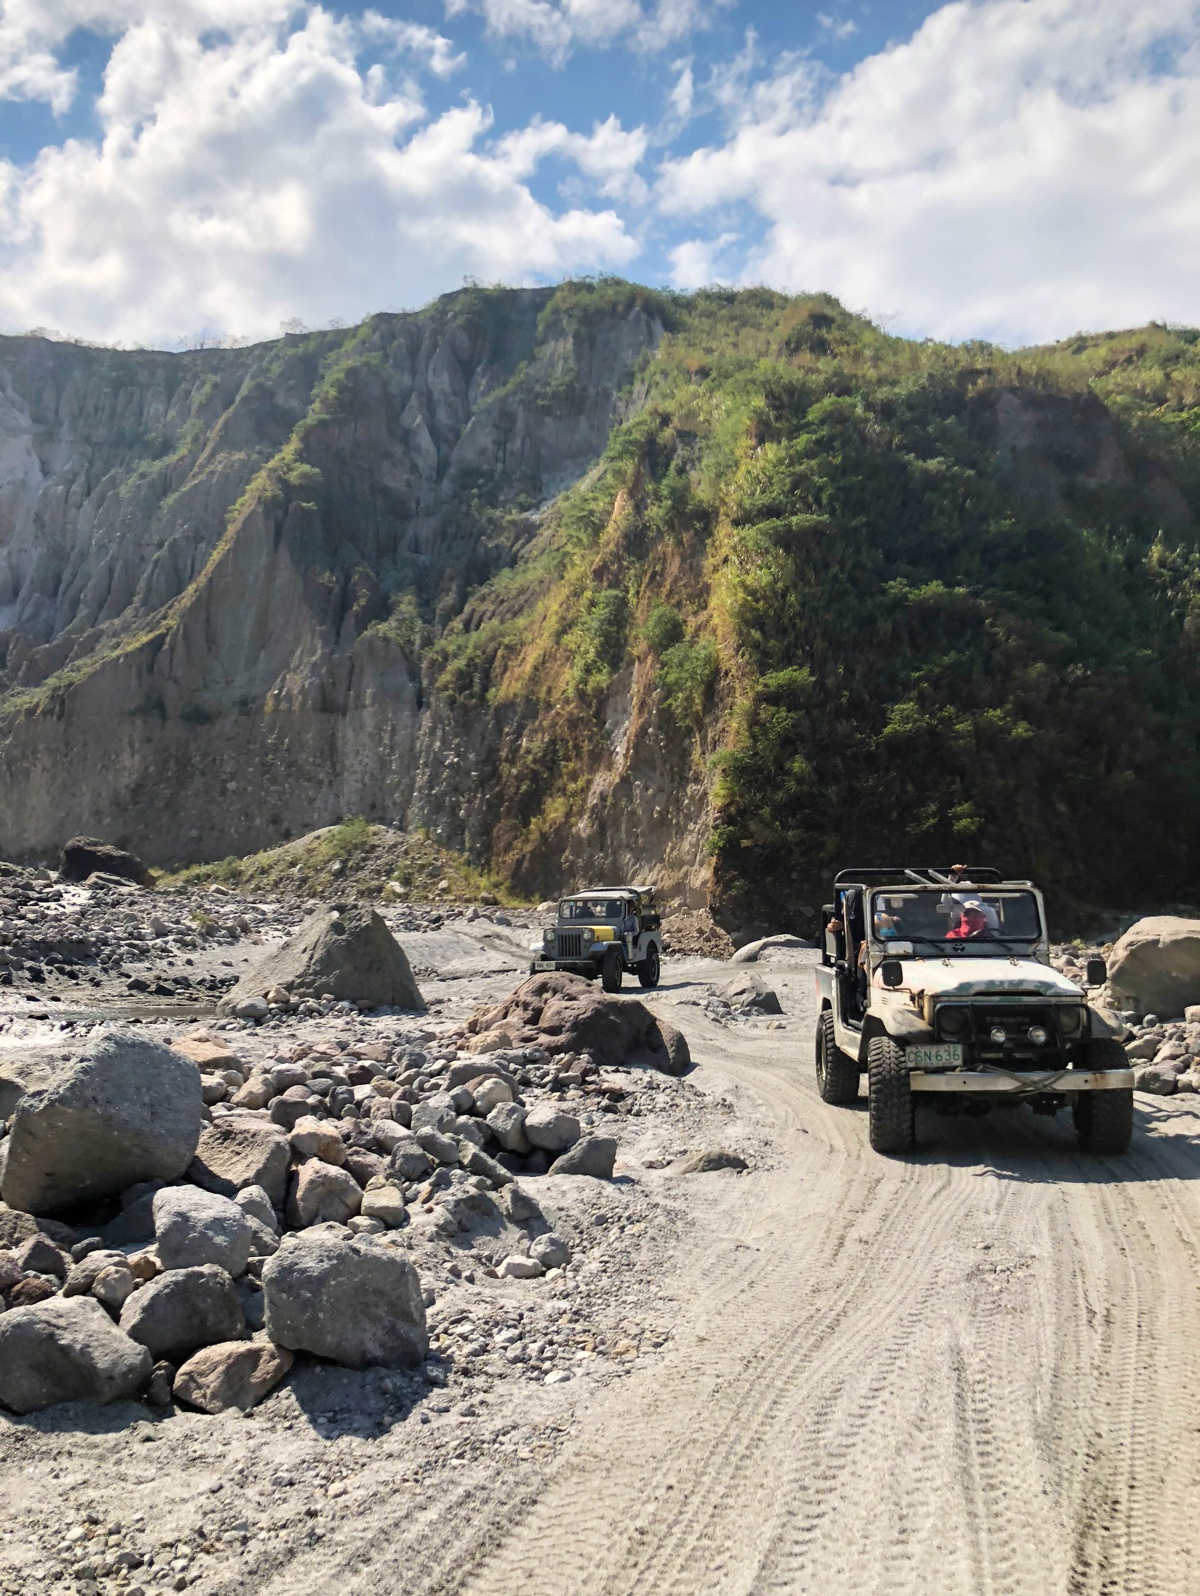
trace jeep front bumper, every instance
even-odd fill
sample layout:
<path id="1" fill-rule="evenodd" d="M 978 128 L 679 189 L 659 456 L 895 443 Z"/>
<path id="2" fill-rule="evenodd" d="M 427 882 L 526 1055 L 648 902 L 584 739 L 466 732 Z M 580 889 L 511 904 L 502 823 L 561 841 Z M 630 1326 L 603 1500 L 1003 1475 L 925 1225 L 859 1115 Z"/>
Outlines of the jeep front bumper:
<path id="1" fill-rule="evenodd" d="M 1134 1070 L 1088 1071 L 1069 1069 L 1045 1071 L 1009 1071 L 990 1068 L 930 1072 L 913 1070 L 910 1075 L 910 1085 L 913 1092 L 951 1092 L 1025 1095 L 1030 1094 L 1110 1090 L 1131 1090 L 1134 1086 Z"/>

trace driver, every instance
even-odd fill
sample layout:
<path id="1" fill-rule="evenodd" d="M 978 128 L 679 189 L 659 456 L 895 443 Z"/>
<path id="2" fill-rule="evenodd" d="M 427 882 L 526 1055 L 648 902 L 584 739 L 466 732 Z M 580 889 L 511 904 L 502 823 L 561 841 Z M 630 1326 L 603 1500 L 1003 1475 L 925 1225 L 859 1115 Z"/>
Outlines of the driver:
<path id="1" fill-rule="evenodd" d="M 969 899 L 963 903 L 961 917 L 958 925 L 946 931 L 946 940 L 981 939 L 991 936 L 991 929 L 984 904 L 979 899 Z"/>
<path id="2" fill-rule="evenodd" d="M 940 910 L 953 916 L 960 913 L 968 901 L 975 901 L 984 914 L 989 928 L 993 932 L 998 932 L 1000 928 L 999 911 L 992 905 L 986 904 L 966 893 L 960 892 L 944 893 L 939 904 Z M 947 879 L 956 886 L 971 888 L 977 885 L 969 879 L 966 864 L 956 864 L 951 867 Z"/>

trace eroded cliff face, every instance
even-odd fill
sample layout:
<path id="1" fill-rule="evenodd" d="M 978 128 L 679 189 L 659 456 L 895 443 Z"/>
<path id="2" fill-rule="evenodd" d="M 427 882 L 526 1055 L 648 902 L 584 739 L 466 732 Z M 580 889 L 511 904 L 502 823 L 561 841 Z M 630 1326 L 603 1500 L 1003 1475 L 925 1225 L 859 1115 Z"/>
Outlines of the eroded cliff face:
<path id="1" fill-rule="evenodd" d="M 404 823 L 411 815 L 461 837 L 460 767 L 476 791 L 498 743 L 487 719 L 443 752 L 437 704 L 421 688 L 421 637 L 458 610 L 471 587 L 509 562 L 536 528 L 538 505 L 590 466 L 608 439 L 622 390 L 662 329 L 636 305 L 581 332 L 545 318 L 551 291 L 456 296 L 420 316 L 381 317 L 350 334 L 318 334 L 250 350 L 126 356 L 18 338 L 0 343 L 0 680 L 7 691 L 0 757 L 0 855 L 49 857 L 67 834 L 87 830 L 133 843 L 159 865 L 245 853 L 352 813 Z M 471 834 L 473 852 L 486 855 L 487 838 Z"/>
<path id="2" fill-rule="evenodd" d="M 574 881 L 638 877 L 691 904 L 708 904 L 727 927 L 808 925 L 834 871 L 853 858 L 987 858 L 1077 901 L 1140 901 L 1142 892 L 1186 896 L 1200 869 L 1193 817 L 1200 761 L 1200 337 L 1156 327 L 1018 354 L 894 340 L 826 297 L 708 291 L 684 298 L 607 281 L 525 291 L 465 289 L 422 312 L 240 350 L 165 356 L 0 339 L 0 856 L 50 859 L 70 833 L 101 833 L 162 866 L 247 853 L 352 815 L 428 831 L 533 895 Z"/>

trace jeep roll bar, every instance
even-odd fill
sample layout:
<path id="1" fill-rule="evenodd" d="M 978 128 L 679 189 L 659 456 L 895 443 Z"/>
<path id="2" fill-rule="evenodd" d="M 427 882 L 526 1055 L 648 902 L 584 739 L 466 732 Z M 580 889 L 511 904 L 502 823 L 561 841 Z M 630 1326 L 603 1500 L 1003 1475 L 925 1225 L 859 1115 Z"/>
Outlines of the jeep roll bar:
<path id="1" fill-rule="evenodd" d="M 900 885 L 910 884 L 949 886 L 955 885 L 951 878 L 952 866 L 853 867 L 839 872 L 834 879 L 834 887 L 851 885 L 860 886 Z M 965 873 L 967 880 L 976 885 L 987 883 L 997 884 L 1006 879 L 1001 872 L 992 867 L 966 866 Z"/>

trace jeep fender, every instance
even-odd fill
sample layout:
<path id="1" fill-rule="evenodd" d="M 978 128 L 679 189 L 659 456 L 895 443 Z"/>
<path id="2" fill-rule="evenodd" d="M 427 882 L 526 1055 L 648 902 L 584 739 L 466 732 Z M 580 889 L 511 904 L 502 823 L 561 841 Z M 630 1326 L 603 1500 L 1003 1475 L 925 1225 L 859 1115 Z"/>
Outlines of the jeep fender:
<path id="1" fill-rule="evenodd" d="M 918 1011 L 902 1006 L 890 1006 L 876 1011 L 868 1016 L 868 1022 L 864 1024 L 864 1043 L 867 1038 L 868 1023 L 874 1022 L 871 1034 L 887 1034 L 903 1046 L 910 1042 L 929 1040 L 933 1037 L 932 1027 Z"/>

